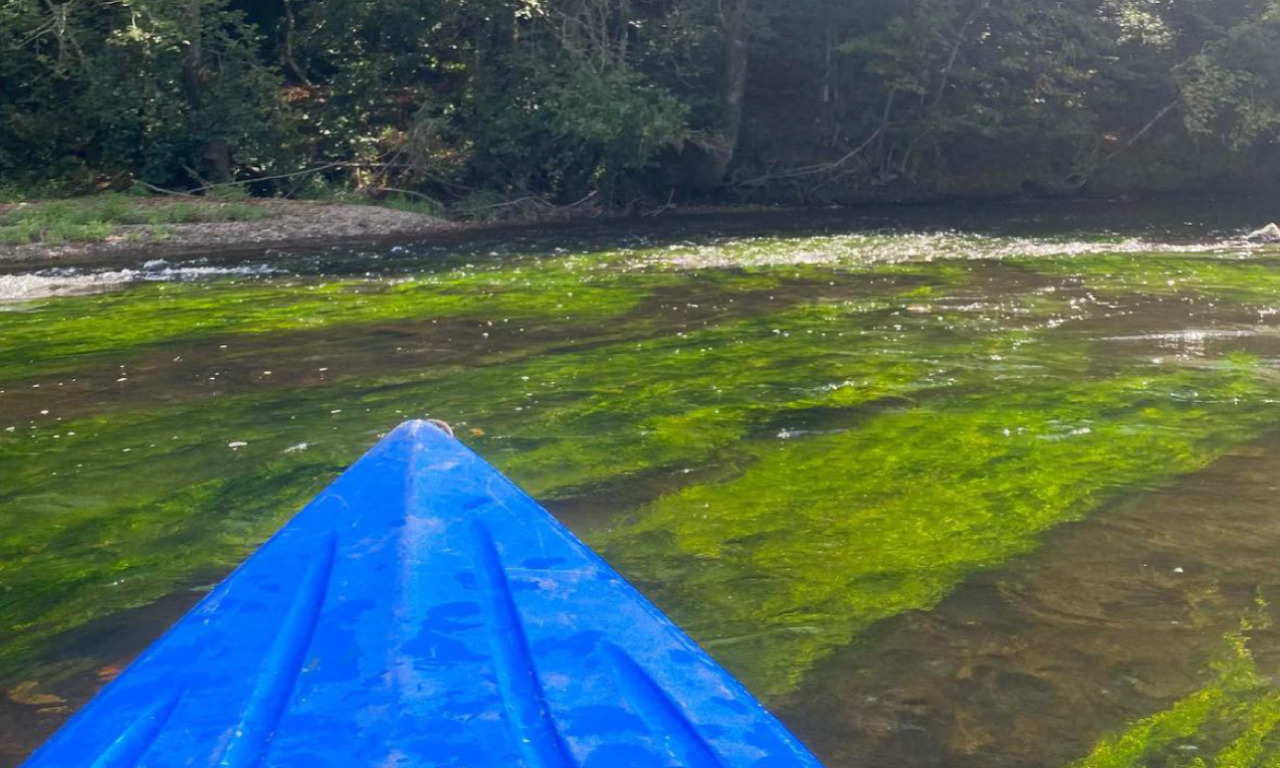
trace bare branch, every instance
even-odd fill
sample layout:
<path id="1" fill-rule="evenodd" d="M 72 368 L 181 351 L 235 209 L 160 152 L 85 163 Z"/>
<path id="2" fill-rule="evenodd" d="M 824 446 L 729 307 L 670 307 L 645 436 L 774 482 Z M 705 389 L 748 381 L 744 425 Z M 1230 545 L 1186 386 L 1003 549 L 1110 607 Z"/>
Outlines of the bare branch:
<path id="1" fill-rule="evenodd" d="M 1134 146 L 1143 138 L 1154 129 L 1159 122 L 1181 105 L 1181 99 L 1175 99 L 1160 109 L 1152 119 L 1146 124 L 1122 147 L 1113 152 L 1107 156 L 1106 160 L 1110 161 L 1127 150 Z"/>

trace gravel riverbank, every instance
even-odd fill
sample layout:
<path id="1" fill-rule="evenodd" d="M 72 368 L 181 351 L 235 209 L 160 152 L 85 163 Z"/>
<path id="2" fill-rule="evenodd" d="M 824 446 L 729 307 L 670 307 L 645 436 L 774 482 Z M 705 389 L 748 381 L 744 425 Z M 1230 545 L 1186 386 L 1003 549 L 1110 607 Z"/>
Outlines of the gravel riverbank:
<path id="1" fill-rule="evenodd" d="M 271 200 L 252 203 L 263 208 L 268 215 L 260 220 L 200 222 L 157 225 L 149 224 L 116 225 L 106 238 L 96 241 L 35 242 L 17 245 L 0 245 L 0 263 L 34 263 L 90 260 L 126 255 L 166 256 L 179 252 L 232 249 L 287 245 L 301 246 L 323 242 L 372 240 L 432 234 L 455 229 L 461 226 L 433 216 L 367 205 L 334 204 L 302 201 Z M 15 206 L 0 206 L 1 211 Z"/>

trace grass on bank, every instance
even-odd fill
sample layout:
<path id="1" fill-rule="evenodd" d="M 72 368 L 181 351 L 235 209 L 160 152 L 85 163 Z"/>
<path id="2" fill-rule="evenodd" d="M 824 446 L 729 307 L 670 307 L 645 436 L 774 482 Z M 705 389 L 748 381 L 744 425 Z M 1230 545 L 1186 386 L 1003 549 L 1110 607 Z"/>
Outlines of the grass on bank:
<path id="1" fill-rule="evenodd" d="M 92 197 L 44 202 L 21 203 L 0 211 L 0 245 L 21 245 L 33 243 L 89 242 L 105 240 L 117 234 L 119 227 L 134 225 L 161 227 L 172 224 L 261 220 L 272 215 L 266 209 L 248 203 L 195 200 L 162 200 L 131 197 L 119 194 L 105 194 Z"/>

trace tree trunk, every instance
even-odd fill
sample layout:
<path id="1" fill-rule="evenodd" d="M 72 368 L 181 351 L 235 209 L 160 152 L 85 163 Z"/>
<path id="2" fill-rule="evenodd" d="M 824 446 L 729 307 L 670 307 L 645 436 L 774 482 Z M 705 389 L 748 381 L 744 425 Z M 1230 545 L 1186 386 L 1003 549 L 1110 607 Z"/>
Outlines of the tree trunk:
<path id="1" fill-rule="evenodd" d="M 205 90 L 209 75 L 203 55 L 202 41 L 203 33 L 203 5 L 206 0 L 187 0 L 182 21 L 188 41 L 183 63 L 183 82 L 188 102 L 198 114 L 205 104 Z M 210 180 L 216 183 L 224 183 L 232 180 L 232 149 L 225 140 L 214 138 L 206 142 L 203 149 L 203 159 L 211 173 Z"/>
<path id="2" fill-rule="evenodd" d="M 202 22 L 203 0 L 187 0 L 182 22 L 188 41 L 183 61 L 183 77 L 188 99 L 193 102 L 201 97 L 204 78 L 204 67 L 202 49 Z"/>
<path id="3" fill-rule="evenodd" d="M 741 128 L 748 69 L 750 34 L 748 19 L 750 0 L 721 0 L 720 20 L 725 42 L 724 74 L 720 94 L 720 114 L 717 123 L 709 128 L 703 140 L 686 144 L 681 154 L 679 165 L 680 183 L 687 183 L 702 192 L 707 192 L 723 185 L 737 150 Z"/>
<path id="4" fill-rule="evenodd" d="M 296 60 L 294 52 L 294 43 L 296 35 L 297 21 L 291 5 L 291 0 L 283 0 L 283 6 L 285 21 L 285 27 L 283 43 L 283 59 L 285 64 L 298 80 L 299 84 L 308 89 L 312 89 L 314 87 L 305 72 Z"/>
<path id="5" fill-rule="evenodd" d="M 726 64 L 726 74 L 723 99 L 723 121 L 721 131 L 720 163 L 719 182 L 723 180 L 736 153 L 740 135 L 749 59 L 748 0 L 725 0 Z"/>

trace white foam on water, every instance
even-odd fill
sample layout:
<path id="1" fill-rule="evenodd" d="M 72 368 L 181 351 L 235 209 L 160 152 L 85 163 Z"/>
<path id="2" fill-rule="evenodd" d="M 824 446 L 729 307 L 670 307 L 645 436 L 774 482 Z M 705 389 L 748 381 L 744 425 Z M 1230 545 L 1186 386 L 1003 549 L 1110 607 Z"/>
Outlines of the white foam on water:
<path id="1" fill-rule="evenodd" d="M 791 241 L 786 238 L 756 238 L 731 240 L 722 244 L 677 244 L 652 253 L 640 263 L 681 270 L 731 267 L 780 267 L 806 265 L 855 267 L 889 263 L 930 262 L 941 260 L 992 259 L 1038 257 L 1053 258 L 1113 254 L 1130 254 L 1151 252 L 1245 258 L 1262 249 L 1255 245 L 1236 240 L 1200 243 L 1169 243 L 1133 238 L 1104 241 L 1019 237 L 1002 237 L 950 231 L 926 233 L 901 233 L 889 231 L 812 237 Z"/>
<path id="2" fill-rule="evenodd" d="M 143 282 L 180 282 L 228 276 L 255 276 L 281 274 L 283 270 L 264 264 L 248 264 L 231 267 L 199 266 L 175 266 L 164 259 L 147 261 L 141 267 L 97 271 L 79 268 L 53 268 L 15 274 L 0 274 L 0 304 L 61 296 L 101 292 L 129 284 Z"/>

